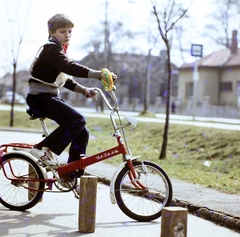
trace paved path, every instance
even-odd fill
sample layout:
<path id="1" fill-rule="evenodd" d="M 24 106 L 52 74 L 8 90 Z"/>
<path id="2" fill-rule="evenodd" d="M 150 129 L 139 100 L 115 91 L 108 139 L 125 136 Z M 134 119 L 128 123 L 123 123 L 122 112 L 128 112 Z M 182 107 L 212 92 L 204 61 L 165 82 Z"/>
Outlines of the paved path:
<path id="1" fill-rule="evenodd" d="M 109 187 L 100 183 L 98 184 L 97 195 L 96 224 L 94 233 L 78 233 L 78 211 L 79 205 L 78 200 L 73 197 L 72 193 L 64 193 L 59 194 L 45 193 L 42 202 L 37 204 L 36 206 L 25 212 L 11 211 L 0 205 L 0 237 L 6 237 L 14 236 L 21 237 L 66 237 L 64 236 L 73 237 L 79 236 L 94 237 L 150 237 L 160 237 L 161 218 L 157 219 L 156 221 L 144 223 L 135 221 L 129 218 L 123 213 L 120 210 L 117 205 L 111 205 L 109 197 Z M 239 234 L 192 215 L 188 215 L 188 237 L 239 237 Z"/>
<path id="2" fill-rule="evenodd" d="M 28 211 L 26 212 L 19 212 L 11 211 L 0 205 L 0 236 L 28 236 L 27 233 L 31 236 L 79 236 L 102 237 L 109 236 L 124 236 L 128 237 L 153 236 L 160 236 L 160 226 L 161 218 L 151 223 L 141 223 L 131 220 L 124 214 L 120 210 L 117 206 L 110 203 L 109 188 L 99 182 L 98 186 L 96 231 L 92 234 L 79 234 L 78 229 L 78 200 L 70 193 L 59 194 L 45 193 L 43 201 Z M 172 180 L 174 193 L 174 201 L 181 206 L 189 204 L 198 209 L 201 217 L 201 208 L 206 207 L 209 212 L 215 211 L 224 213 L 223 217 L 233 216 L 240 217 L 239 212 L 240 198 L 238 195 L 229 195 L 215 191 L 216 190 L 206 189 L 198 185 L 191 184 L 177 180 Z M 198 217 L 188 214 L 188 236 L 193 237 L 204 237 L 208 236 L 215 237 L 233 237 L 240 236 L 239 234 L 230 230 Z M 0 131 L 0 143 L 17 142 L 35 143 L 41 139 L 40 134 L 33 133 Z M 100 180 L 110 181 L 115 168 L 105 163 L 100 163 L 88 167 L 86 171 L 99 177 Z M 60 162 L 65 162 L 67 156 L 64 152 L 60 157 Z"/>
<path id="3" fill-rule="evenodd" d="M 222 129 L 235 130 L 240 130 L 240 120 L 238 119 L 219 118 L 209 117 L 203 117 L 195 116 L 193 120 L 193 116 L 178 115 L 174 114 L 170 114 L 170 124 L 183 124 L 196 126 L 207 127 Z M 164 114 L 157 113 L 155 114 L 156 118 L 143 117 L 139 117 L 139 112 L 121 111 L 120 114 L 122 117 L 126 116 L 130 116 L 137 117 L 137 119 L 141 122 L 149 122 L 149 123 L 153 122 L 164 123 L 165 121 L 166 115 Z M 89 117 L 109 118 L 109 110 L 105 111 L 102 113 L 97 113 L 95 109 L 89 108 L 80 108 L 76 107 L 77 111 L 78 110 L 85 114 L 88 118 Z M 7 105 L 0 104 L 0 111 L 3 110 L 9 110 L 11 106 Z M 16 106 L 14 111 L 26 111 L 26 107 L 22 107 Z M 1 124 L 0 122 L 0 126 L 1 128 Z"/>

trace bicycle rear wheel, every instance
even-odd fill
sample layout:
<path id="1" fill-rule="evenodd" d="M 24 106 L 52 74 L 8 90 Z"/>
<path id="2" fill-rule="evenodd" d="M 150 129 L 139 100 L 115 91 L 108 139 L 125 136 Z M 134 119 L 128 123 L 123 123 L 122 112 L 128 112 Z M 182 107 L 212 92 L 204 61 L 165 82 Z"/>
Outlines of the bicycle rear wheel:
<path id="1" fill-rule="evenodd" d="M 25 180 L 29 178 L 40 179 L 44 179 L 44 176 L 41 170 L 35 162 L 28 157 L 22 154 L 12 153 L 11 154 L 7 154 L 2 157 L 2 164 L 0 167 L 0 202 L 6 207 L 13 210 L 17 210 L 22 211 L 30 208 L 37 204 L 43 195 L 43 191 L 38 191 L 44 189 L 45 183 L 43 182 Z M 5 171 L 6 175 L 4 174 L 3 170 Z"/>
<path id="2" fill-rule="evenodd" d="M 146 188 L 141 188 L 134 182 L 130 181 L 131 174 L 128 165 L 127 165 L 122 169 L 117 178 L 115 184 L 115 192 L 117 203 L 120 209 L 129 217 L 138 221 L 150 221 L 158 218 L 161 216 L 161 212 L 164 207 L 169 205 L 172 199 L 172 186 L 169 178 L 162 168 L 154 163 L 147 161 L 136 161 L 132 164 L 137 175 L 137 181 Z"/>

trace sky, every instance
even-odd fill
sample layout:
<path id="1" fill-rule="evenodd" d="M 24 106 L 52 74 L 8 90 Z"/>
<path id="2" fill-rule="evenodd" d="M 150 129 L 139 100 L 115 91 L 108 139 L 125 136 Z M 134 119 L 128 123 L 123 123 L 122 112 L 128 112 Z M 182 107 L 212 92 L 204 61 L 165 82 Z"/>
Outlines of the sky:
<path id="1" fill-rule="evenodd" d="M 23 41 L 20 49 L 19 68 L 28 69 L 39 47 L 46 42 L 48 37 L 47 26 L 47 22 L 50 17 L 57 13 L 64 13 L 71 17 L 75 23 L 68 53 L 69 57 L 76 60 L 79 60 L 88 54 L 89 48 L 84 47 L 99 32 L 99 39 L 104 35 L 100 33 L 101 25 L 105 18 L 105 4 L 106 0 L 89 0 L 85 1 L 75 0 L 43 0 L 39 1 L 33 0 L 0 0 L 0 29 L 3 34 L 2 41 L 5 35 L 5 42 L 0 44 L 0 66 L 9 64 L 8 60 L 12 58 L 9 50 L 12 40 L 18 32 L 24 32 L 25 39 Z M 149 0 L 139 0 L 132 3 L 127 0 L 108 0 L 108 19 L 115 22 L 119 21 L 123 21 L 125 28 L 134 32 L 146 31 L 148 25 L 151 5 Z M 189 9 L 188 13 L 192 19 L 185 35 L 184 43 L 186 48 L 189 48 L 189 55 L 186 55 L 186 61 L 191 62 L 195 60 L 190 54 L 190 48 L 192 43 L 197 44 L 203 44 L 203 50 L 205 55 L 210 54 L 214 48 L 210 46 L 206 39 L 202 38 L 200 34 L 208 20 L 206 16 L 211 13 L 213 0 L 195 0 Z M 118 45 L 117 50 L 127 52 L 130 48 L 135 47 L 136 52 L 146 54 L 148 53 L 149 46 L 146 42 L 145 36 L 140 36 L 136 41 L 130 45 L 129 42 L 121 38 L 118 41 Z M 181 67 L 182 63 L 179 50 L 173 50 L 172 57 L 172 62 Z M 153 55 L 158 55 L 160 51 L 164 49 L 164 45 L 161 41 L 153 51 Z M 157 29 L 157 23 L 153 21 L 151 28 Z M 6 71 L 0 67 L 0 76 L 4 75 Z M 182 0 L 185 4 L 190 2 L 190 0 Z M 22 4 L 18 5 L 19 1 Z"/>

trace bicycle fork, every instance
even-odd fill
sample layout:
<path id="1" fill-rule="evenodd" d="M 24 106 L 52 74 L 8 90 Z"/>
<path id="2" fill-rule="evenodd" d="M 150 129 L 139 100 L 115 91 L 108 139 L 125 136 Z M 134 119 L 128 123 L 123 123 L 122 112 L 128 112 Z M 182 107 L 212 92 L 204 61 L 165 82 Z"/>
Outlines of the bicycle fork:
<path id="1" fill-rule="evenodd" d="M 142 161 L 142 168 L 140 172 L 136 173 L 132 161 L 133 161 L 132 159 L 128 159 L 128 160 L 120 164 L 118 168 L 116 170 L 111 180 L 110 187 L 110 196 L 111 202 L 112 204 L 116 204 L 117 202 L 115 195 L 114 189 L 115 187 L 115 183 L 118 176 L 121 171 L 125 166 L 127 164 L 129 168 L 129 172 L 128 175 L 131 182 L 136 189 L 146 190 L 147 188 L 143 185 L 141 184 L 140 179 L 141 173 L 145 174 L 147 173 L 146 168 L 146 167 Z"/>
<path id="2" fill-rule="evenodd" d="M 136 170 L 135 172 L 132 162 L 127 161 L 130 171 L 128 174 L 129 178 L 131 182 L 135 187 L 135 188 L 145 190 L 146 188 L 145 186 L 141 184 L 140 180 L 141 174 L 145 174 L 146 176 L 147 172 L 147 169 L 145 165 L 144 166 L 144 162 L 141 162 L 141 170 L 138 170 L 136 174 Z"/>

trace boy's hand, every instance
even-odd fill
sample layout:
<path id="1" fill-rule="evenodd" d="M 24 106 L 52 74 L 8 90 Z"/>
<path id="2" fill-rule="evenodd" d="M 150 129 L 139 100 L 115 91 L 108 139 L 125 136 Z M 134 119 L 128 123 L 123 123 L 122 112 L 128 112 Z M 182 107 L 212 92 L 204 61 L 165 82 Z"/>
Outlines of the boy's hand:
<path id="1" fill-rule="evenodd" d="M 117 74 L 116 76 L 112 71 L 111 73 L 113 80 L 113 82 L 116 82 L 117 78 Z"/>
<path id="2" fill-rule="evenodd" d="M 83 94 L 88 98 L 94 98 L 98 93 L 94 91 L 94 88 L 87 88 L 85 89 Z"/>
<path id="3" fill-rule="evenodd" d="M 116 75 L 112 72 L 110 72 L 114 83 L 117 79 L 117 75 Z M 101 73 L 101 79 L 103 79 L 104 81 L 105 77 L 104 73 Z"/>

